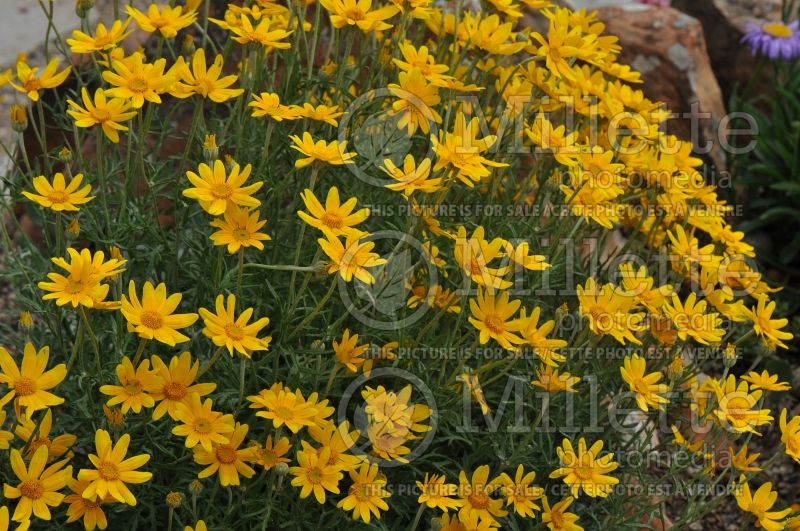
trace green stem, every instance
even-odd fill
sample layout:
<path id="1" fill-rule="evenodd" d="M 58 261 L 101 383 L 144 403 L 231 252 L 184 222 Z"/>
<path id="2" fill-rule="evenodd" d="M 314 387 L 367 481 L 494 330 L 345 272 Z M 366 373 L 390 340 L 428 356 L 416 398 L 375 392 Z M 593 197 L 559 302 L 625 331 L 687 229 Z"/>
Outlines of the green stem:
<path id="1" fill-rule="evenodd" d="M 132 366 L 136 367 L 144 351 L 146 345 L 149 340 L 141 336 L 137 350 L 134 357 L 132 361 Z"/>
<path id="2" fill-rule="evenodd" d="M 307 315 L 295 329 L 293 333 L 288 336 L 287 341 L 293 339 L 297 334 L 301 332 L 306 325 L 315 317 L 331 297 L 333 295 L 337 282 L 335 278 L 331 283 L 331 285 L 329 289 L 323 297 L 317 304 L 311 312 L 311 313 Z"/>
<path id="3" fill-rule="evenodd" d="M 94 350 L 97 374 L 99 381 L 103 380 L 101 359 L 98 340 L 91 326 L 83 306 L 79 306 L 78 310 L 81 318 L 84 324 L 86 333 L 88 334 Z"/>
<path id="4" fill-rule="evenodd" d="M 215 352 L 209 362 L 200 369 L 197 375 L 197 379 L 201 376 L 211 368 L 217 361 L 225 349 L 224 347 L 219 347 Z"/>

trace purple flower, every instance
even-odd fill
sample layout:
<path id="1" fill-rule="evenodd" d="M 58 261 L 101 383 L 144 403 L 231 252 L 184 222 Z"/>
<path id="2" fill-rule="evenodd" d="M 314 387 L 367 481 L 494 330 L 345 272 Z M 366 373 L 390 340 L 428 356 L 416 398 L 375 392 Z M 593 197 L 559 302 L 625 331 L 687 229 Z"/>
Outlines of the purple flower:
<path id="1" fill-rule="evenodd" d="M 761 24 L 753 24 L 748 27 L 747 32 L 741 41 L 748 45 L 754 55 L 761 54 L 775 60 L 780 59 L 791 60 L 800 56 L 800 21 L 795 21 L 789 24 L 777 22 L 765 22 Z"/>

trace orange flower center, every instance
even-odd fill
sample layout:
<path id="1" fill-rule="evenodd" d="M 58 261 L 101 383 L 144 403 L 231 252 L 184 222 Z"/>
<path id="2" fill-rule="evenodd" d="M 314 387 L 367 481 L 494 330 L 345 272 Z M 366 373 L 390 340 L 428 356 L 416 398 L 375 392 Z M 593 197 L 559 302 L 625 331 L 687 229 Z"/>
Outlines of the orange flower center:
<path id="1" fill-rule="evenodd" d="M 292 412 L 289 407 L 283 406 L 279 406 L 274 409 L 275 416 L 281 419 L 287 419 L 292 417 Z"/>
<path id="2" fill-rule="evenodd" d="M 223 445 L 216 448 L 215 454 L 218 461 L 224 464 L 229 464 L 234 463 L 237 459 L 237 455 L 235 450 L 231 446 L 227 445 Z"/>
<path id="3" fill-rule="evenodd" d="M 225 332 L 227 336 L 235 341 L 241 341 L 244 337 L 244 330 L 240 327 L 232 323 L 225 326 Z"/>
<path id="4" fill-rule="evenodd" d="M 157 312 L 153 311 L 144 311 L 140 316 L 140 321 L 142 325 L 148 328 L 155 330 L 160 329 L 163 325 L 163 319 L 161 315 Z"/>
<path id="5" fill-rule="evenodd" d="M 470 505 L 476 509 L 481 510 L 485 509 L 490 505 L 491 499 L 485 491 L 482 489 L 477 492 L 470 494 L 468 498 Z"/>
<path id="6" fill-rule="evenodd" d="M 355 21 L 359 21 L 365 19 L 365 12 L 357 7 L 352 7 L 354 8 L 344 10 L 344 13 L 349 23 L 354 23 Z"/>
<path id="7" fill-rule="evenodd" d="M 310 482 L 314 484 L 320 484 L 323 478 L 323 474 L 322 470 L 318 467 L 313 467 L 307 472 L 307 477 Z"/>
<path id="8" fill-rule="evenodd" d="M 494 334 L 501 334 L 505 331 L 504 324 L 505 324 L 502 318 L 494 314 L 489 314 L 485 316 L 484 321 L 485 326 Z"/>
<path id="9" fill-rule="evenodd" d="M 590 480 L 593 476 L 593 467 L 586 465 L 582 465 L 574 467 L 574 472 L 577 477 L 582 480 Z"/>
<path id="10" fill-rule="evenodd" d="M 22 495 L 27 498 L 34 500 L 40 499 L 44 493 L 44 488 L 40 481 L 36 479 L 28 479 L 20 485 L 19 489 Z"/>
<path id="11" fill-rule="evenodd" d="M 325 212 L 320 219 L 322 223 L 326 226 L 334 229 L 338 229 L 342 227 L 343 223 L 343 219 L 339 215 L 335 213 L 329 213 Z"/>
<path id="12" fill-rule="evenodd" d="M 211 432 L 211 423 L 207 419 L 203 418 L 197 418 L 194 423 L 194 430 L 201 434 L 207 434 Z"/>
<path id="13" fill-rule="evenodd" d="M 250 234 L 248 230 L 244 229 L 236 229 L 232 231 L 233 238 L 237 241 L 244 241 L 249 240 Z"/>
<path id="14" fill-rule="evenodd" d="M 212 186 L 211 193 L 215 198 L 220 199 L 228 199 L 232 195 L 233 191 L 232 187 L 226 183 L 223 183 Z"/>
<path id="15" fill-rule="evenodd" d="M 38 91 L 41 87 L 41 82 L 37 77 L 33 77 L 25 82 L 25 88 L 27 92 Z"/>
<path id="16" fill-rule="evenodd" d="M 148 83 L 146 79 L 138 77 L 135 77 L 130 80 L 128 84 L 128 88 L 133 92 L 139 92 L 137 93 L 145 92 L 148 88 Z"/>
<path id="17" fill-rule="evenodd" d="M 98 122 L 102 123 L 111 120 L 111 113 L 107 109 L 95 108 L 90 113 L 93 118 Z"/>
<path id="18" fill-rule="evenodd" d="M 103 461 L 98 468 L 98 472 L 100 476 L 103 480 L 110 481 L 115 481 L 119 479 L 120 475 L 119 471 L 115 463 Z"/>
<path id="19" fill-rule="evenodd" d="M 733 397 L 727 401 L 726 408 L 728 416 L 736 420 L 745 420 L 747 417 L 752 405 L 748 399 L 744 397 Z"/>
<path id="20" fill-rule="evenodd" d="M 186 386 L 179 382 L 171 381 L 164 385 L 163 389 L 163 393 L 167 399 L 171 400 L 176 401 L 182 400 L 187 394 Z"/>
<path id="21" fill-rule="evenodd" d="M 21 376 L 14 381 L 14 387 L 15 393 L 19 396 L 28 396 L 34 394 L 37 390 L 37 386 L 36 381 L 26 376 Z"/>
<path id="22" fill-rule="evenodd" d="M 556 529 L 561 529 L 565 527 L 565 523 L 562 512 L 554 510 L 550 512 L 550 520 L 554 525 Z"/>
<path id="23" fill-rule="evenodd" d="M 39 447 L 44 446 L 49 449 L 52 443 L 47 436 L 43 438 L 39 438 L 31 442 L 29 451 L 32 455 Z"/>
<path id="24" fill-rule="evenodd" d="M 141 383 L 138 379 L 134 379 L 126 382 L 123 387 L 127 394 L 132 395 L 137 395 L 142 393 L 142 387 Z"/>
<path id="25" fill-rule="evenodd" d="M 80 293 L 84 290 L 84 286 L 83 282 L 74 280 L 75 279 L 69 278 L 66 285 L 64 288 L 64 291 L 69 294 L 73 294 Z"/>
<path id="26" fill-rule="evenodd" d="M 67 202 L 69 198 L 69 195 L 63 191 L 57 190 L 53 190 L 47 196 L 49 200 L 53 203 L 58 204 Z"/>

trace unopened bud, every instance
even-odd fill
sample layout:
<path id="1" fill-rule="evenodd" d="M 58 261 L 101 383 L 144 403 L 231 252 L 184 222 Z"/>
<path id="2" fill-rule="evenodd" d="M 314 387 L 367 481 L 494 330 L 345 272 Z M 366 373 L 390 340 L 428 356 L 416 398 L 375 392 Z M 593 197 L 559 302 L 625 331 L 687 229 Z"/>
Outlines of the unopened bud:
<path id="1" fill-rule="evenodd" d="M 13 130 L 17 132 L 22 132 L 26 130 L 28 126 L 27 110 L 24 106 L 16 104 L 10 105 L 10 118 Z"/>
<path id="2" fill-rule="evenodd" d="M 274 467 L 275 473 L 280 476 L 285 476 L 287 475 L 289 471 L 289 467 L 287 463 L 282 462 L 277 464 Z"/>
<path id="3" fill-rule="evenodd" d="M 734 344 L 728 344 L 723 352 L 723 366 L 729 369 L 733 367 L 736 363 L 738 359 L 738 354 L 736 348 Z"/>
<path id="4" fill-rule="evenodd" d="M 80 233 L 80 225 L 77 219 L 72 219 L 67 226 L 65 231 L 68 237 L 73 240 L 77 238 Z"/>
<path id="5" fill-rule="evenodd" d="M 172 509 L 177 509 L 183 504 L 184 500 L 184 495 L 179 492 L 169 492 L 166 496 L 166 502 L 168 506 Z"/>
<path id="6" fill-rule="evenodd" d="M 19 319 L 19 325 L 23 328 L 29 329 L 33 327 L 33 319 L 30 311 L 21 311 Z"/>
<path id="7" fill-rule="evenodd" d="M 191 57 L 196 51 L 196 46 L 192 35 L 188 34 L 184 36 L 182 43 L 181 50 L 182 55 L 187 58 Z"/>
<path id="8" fill-rule="evenodd" d="M 76 0 L 76 6 L 75 10 L 78 17 L 81 18 L 85 18 L 88 14 L 89 11 L 93 8 L 95 3 L 94 0 Z"/>
<path id="9" fill-rule="evenodd" d="M 73 159 L 72 152 L 68 147 L 64 146 L 59 152 L 59 160 L 64 163 L 67 164 L 71 163 Z"/>
<path id="10" fill-rule="evenodd" d="M 205 136 L 203 146 L 203 154 L 205 161 L 209 164 L 218 159 L 219 155 L 219 149 L 216 142 L 216 134 L 209 134 Z"/>
<path id="11" fill-rule="evenodd" d="M 200 494 L 201 493 L 203 489 L 203 485 L 202 484 L 199 480 L 195 479 L 196 480 L 191 481 L 189 485 L 189 489 L 192 494 L 196 496 Z"/>

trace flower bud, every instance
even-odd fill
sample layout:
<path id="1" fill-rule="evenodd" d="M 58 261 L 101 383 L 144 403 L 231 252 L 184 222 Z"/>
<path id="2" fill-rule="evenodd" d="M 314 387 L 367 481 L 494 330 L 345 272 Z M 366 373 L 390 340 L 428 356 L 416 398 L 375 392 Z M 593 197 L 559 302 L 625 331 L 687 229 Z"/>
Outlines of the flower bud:
<path id="1" fill-rule="evenodd" d="M 209 134 L 205 136 L 203 146 L 203 155 L 206 163 L 211 164 L 218 159 L 219 155 L 219 149 L 216 142 L 216 134 Z"/>
<path id="2" fill-rule="evenodd" d="M 93 8 L 95 3 L 94 0 L 76 0 L 76 5 L 75 12 L 79 18 L 85 18 L 88 14 L 89 11 Z"/>
<path id="3" fill-rule="evenodd" d="M 181 492 L 169 492 L 166 496 L 166 502 L 168 506 L 172 509 L 178 508 L 183 504 L 184 500 L 184 496 Z"/>
<path id="4" fill-rule="evenodd" d="M 289 467 L 287 463 L 282 462 L 277 464 L 274 467 L 275 473 L 279 476 L 285 476 L 287 475 L 289 471 Z"/>
<path id="5" fill-rule="evenodd" d="M 72 219 L 68 224 L 66 228 L 65 232 L 68 237 L 73 240 L 77 238 L 80 233 L 80 225 L 77 219 Z"/>
<path id="6" fill-rule="evenodd" d="M 72 162 L 73 158 L 71 150 L 65 146 L 59 151 L 59 160 L 65 164 L 69 164 Z"/>
<path id="7" fill-rule="evenodd" d="M 199 480 L 195 479 L 196 480 L 191 481 L 189 485 L 189 489 L 191 493 L 195 496 L 199 495 L 202 491 L 203 490 L 203 486 L 201 482 Z"/>
<path id="8" fill-rule="evenodd" d="M 20 327 L 27 329 L 33 328 L 33 319 L 30 311 L 20 311 L 19 323 Z"/>
<path id="9" fill-rule="evenodd" d="M 10 105 L 10 118 L 13 130 L 17 132 L 22 132 L 26 130 L 28 126 L 27 112 L 25 107 L 17 104 Z"/>
<path id="10" fill-rule="evenodd" d="M 736 363 L 738 359 L 738 355 L 737 350 L 734 344 L 728 344 L 723 352 L 723 366 L 729 369 L 733 367 Z"/>
<path id="11" fill-rule="evenodd" d="M 181 50 L 182 55 L 188 59 L 194 54 L 196 50 L 196 46 L 192 35 L 188 34 L 184 36 L 182 43 Z"/>

